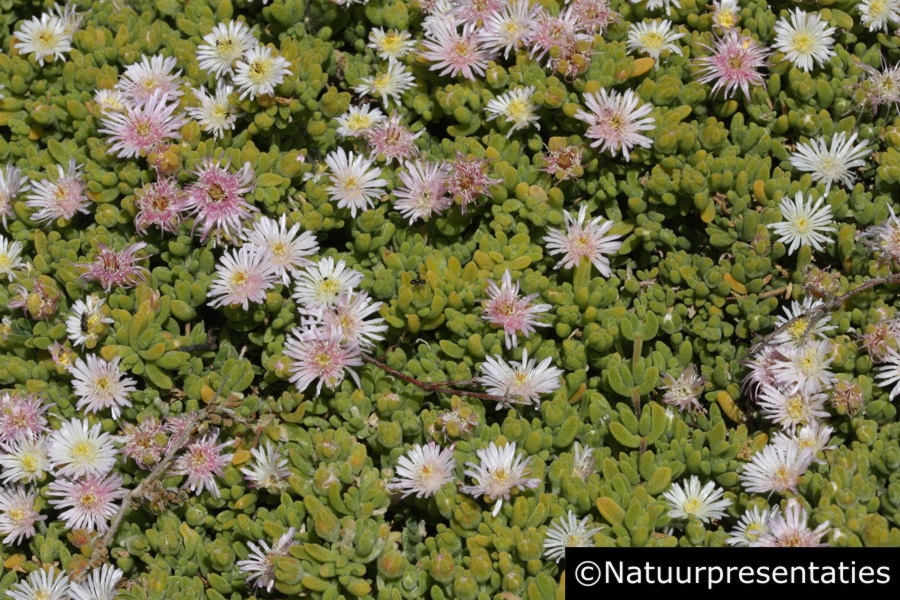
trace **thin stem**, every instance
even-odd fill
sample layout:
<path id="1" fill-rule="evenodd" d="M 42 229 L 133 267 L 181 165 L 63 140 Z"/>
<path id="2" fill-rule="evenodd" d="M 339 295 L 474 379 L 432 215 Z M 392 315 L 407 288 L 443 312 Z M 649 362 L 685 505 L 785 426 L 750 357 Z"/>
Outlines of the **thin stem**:
<path id="1" fill-rule="evenodd" d="M 444 385 L 457 382 L 442 382 L 432 383 L 424 382 L 392 368 L 377 359 L 363 355 L 363 360 L 402 380 L 412 384 L 426 391 L 432 392 L 471 397 L 483 400 L 499 402 L 505 402 L 505 397 L 484 393 L 457 389 Z"/>

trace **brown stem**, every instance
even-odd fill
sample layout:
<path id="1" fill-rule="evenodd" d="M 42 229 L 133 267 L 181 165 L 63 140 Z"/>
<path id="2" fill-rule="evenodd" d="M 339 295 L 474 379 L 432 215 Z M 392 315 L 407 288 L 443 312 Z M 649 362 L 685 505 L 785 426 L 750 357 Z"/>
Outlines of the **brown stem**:
<path id="1" fill-rule="evenodd" d="M 502 402 L 506 401 L 505 397 L 484 393 L 474 392 L 447 387 L 445 384 L 456 382 L 444 382 L 430 383 L 421 381 L 392 368 L 377 359 L 363 355 L 363 360 L 402 380 L 412 384 L 426 391 L 432 392 L 471 397 L 483 400 Z"/>

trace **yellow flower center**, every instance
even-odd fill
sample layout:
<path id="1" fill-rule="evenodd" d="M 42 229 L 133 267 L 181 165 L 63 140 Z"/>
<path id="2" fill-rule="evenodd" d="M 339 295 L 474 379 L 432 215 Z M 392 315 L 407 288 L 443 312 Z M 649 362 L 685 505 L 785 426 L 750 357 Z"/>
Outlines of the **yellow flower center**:
<path id="1" fill-rule="evenodd" d="M 736 15 L 732 10 L 724 9 L 719 11 L 716 15 L 716 22 L 724 29 L 728 29 L 732 28 L 735 24 L 736 20 Z"/>
<path id="2" fill-rule="evenodd" d="M 402 49 L 404 40 L 398 33 L 392 33 L 386 35 L 381 41 L 380 46 L 381 50 L 384 54 L 393 55 L 398 54 Z"/>
<path id="3" fill-rule="evenodd" d="M 72 458 L 79 462 L 84 462 L 88 461 L 94 457 L 96 453 L 94 444 L 88 440 L 83 440 L 74 445 L 71 451 Z"/>
<path id="4" fill-rule="evenodd" d="M 683 511 L 689 515 L 698 515 L 702 506 L 700 501 L 696 498 L 692 498 L 684 503 Z"/>
<path id="5" fill-rule="evenodd" d="M 328 353 L 322 352 L 315 356 L 315 361 L 316 365 L 322 368 L 326 367 L 331 364 L 332 360 L 331 356 Z"/>
<path id="6" fill-rule="evenodd" d="M 272 61 L 268 59 L 260 59 L 255 61 L 249 66 L 248 75 L 253 83 L 258 85 L 265 82 L 270 78 L 272 69 Z"/>
<path id="7" fill-rule="evenodd" d="M 359 131 L 371 127 L 373 119 L 370 115 L 366 114 L 357 113 L 350 116 L 347 121 L 347 128 L 355 131 Z"/>
<path id="8" fill-rule="evenodd" d="M 794 420 L 801 420 L 805 415 L 805 403 L 800 395 L 796 395 L 788 399 L 785 405 L 785 410 L 789 417 Z"/>
<path id="9" fill-rule="evenodd" d="M 236 286 L 240 286 L 246 283 L 248 279 L 246 272 L 242 271 L 237 271 L 231 278 L 231 283 Z"/>
<path id="10" fill-rule="evenodd" d="M 793 49 L 797 52 L 803 54 L 809 53 L 813 46 L 815 40 L 808 33 L 799 33 L 793 37 Z"/>
<path id="11" fill-rule="evenodd" d="M 647 50 L 654 51 L 659 51 L 665 46 L 665 38 L 659 33 L 655 31 L 648 31 L 641 36 L 641 43 Z"/>

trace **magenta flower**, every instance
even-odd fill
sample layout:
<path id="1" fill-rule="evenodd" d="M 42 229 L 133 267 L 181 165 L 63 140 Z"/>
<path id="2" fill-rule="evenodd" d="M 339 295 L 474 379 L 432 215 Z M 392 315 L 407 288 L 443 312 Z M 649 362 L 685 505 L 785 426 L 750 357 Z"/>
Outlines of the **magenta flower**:
<path id="1" fill-rule="evenodd" d="M 196 173 L 199 179 L 187 188 L 188 197 L 187 206 L 195 217 L 194 229 L 201 225 L 201 244 L 213 232 L 234 239 L 239 238 L 243 231 L 244 222 L 249 218 L 251 212 L 258 210 L 244 200 L 244 196 L 252 191 L 255 184 L 254 179 L 255 175 L 249 162 L 244 165 L 236 174 L 229 171 L 230 164 L 220 166 L 218 161 L 207 159 Z"/>
<path id="2" fill-rule="evenodd" d="M 728 29 L 722 37 L 715 40 L 714 47 L 699 44 L 713 53 L 709 56 L 698 58 L 694 62 L 701 67 L 699 82 L 704 83 L 715 82 L 712 91 L 714 95 L 720 88 L 724 90 L 723 97 L 730 98 L 737 88 L 741 89 L 749 101 L 749 87 L 765 87 L 765 81 L 758 69 L 768 64 L 765 60 L 770 51 L 749 36 L 742 36 L 737 29 Z"/>
<path id="3" fill-rule="evenodd" d="M 173 474 L 186 475 L 188 480 L 183 484 L 199 495 L 206 489 L 215 498 L 220 498 L 220 492 L 215 480 L 216 476 L 224 476 L 224 469 L 231 461 L 233 454 L 222 454 L 222 450 L 231 445 L 231 441 L 220 444 L 216 444 L 218 436 L 218 430 L 192 443 L 188 446 L 186 451 L 176 462 Z"/>
<path id="4" fill-rule="evenodd" d="M 90 474 L 79 480 L 73 481 L 62 478 L 51 483 L 49 495 L 54 497 L 49 503 L 58 510 L 68 509 L 61 513 L 60 517 L 69 529 L 82 529 L 104 533 L 109 527 L 108 522 L 117 512 L 115 501 L 125 497 L 129 491 L 123 487 L 123 478 L 116 473 L 105 477 L 101 474 Z"/>
<path id="5" fill-rule="evenodd" d="M 460 202 L 461 213 L 466 214 L 468 204 L 473 201 L 479 196 L 485 196 L 492 197 L 488 187 L 501 183 L 502 179 L 492 178 L 487 175 L 488 161 L 482 158 L 468 157 L 457 151 L 455 160 L 450 163 L 450 167 L 446 182 L 449 193 Z"/>
<path id="6" fill-rule="evenodd" d="M 144 155 L 157 149 L 168 139 L 178 139 L 179 130 L 186 121 L 181 114 L 174 114 L 178 106 L 175 102 L 168 105 L 166 96 L 155 93 L 140 107 L 126 106 L 124 112 L 105 111 L 99 132 L 109 135 L 109 141 L 113 143 L 107 152 L 115 154 L 120 158 L 130 158 Z"/>
<path id="7" fill-rule="evenodd" d="M 391 163 L 395 158 L 399 160 L 407 160 L 418 156 L 419 152 L 415 145 L 415 140 L 423 134 L 424 130 L 414 133 L 400 122 L 401 118 L 399 114 L 395 113 L 387 120 L 383 120 L 363 133 L 367 141 L 367 146 L 371 156 L 383 155 L 387 163 Z"/>
<path id="8" fill-rule="evenodd" d="M 92 263 L 81 263 L 74 266 L 87 268 L 86 272 L 81 275 L 78 279 L 89 281 L 98 281 L 108 293 L 114 286 L 126 289 L 133 287 L 144 281 L 149 273 L 147 269 L 136 264 L 147 257 L 134 256 L 136 252 L 146 247 L 146 243 L 140 242 L 127 247 L 120 251 L 116 251 L 98 242 L 100 250 Z"/>
<path id="9" fill-rule="evenodd" d="M 488 281 L 488 294 L 489 298 L 483 301 L 483 318 L 493 325 L 503 328 L 505 337 L 505 344 L 508 349 L 518 347 L 517 334 L 521 332 L 527 337 L 533 334 L 536 326 L 545 327 L 549 325 L 537 320 L 541 313 L 551 310 L 552 306 L 548 304 L 542 304 L 532 305 L 532 301 L 537 298 L 539 294 L 533 294 L 523 297 L 519 297 L 519 283 L 513 284 L 511 280 L 511 274 L 508 269 L 504 274 L 499 288 L 493 281 Z"/>
<path id="10" fill-rule="evenodd" d="M 135 227 L 138 233 L 142 234 L 148 226 L 154 225 L 165 231 L 176 233 L 182 220 L 182 213 L 187 209 L 187 198 L 185 192 L 178 187 L 174 179 L 168 178 L 163 178 L 146 186 L 135 194 L 135 205 L 138 209 L 138 213 L 135 217 Z"/>

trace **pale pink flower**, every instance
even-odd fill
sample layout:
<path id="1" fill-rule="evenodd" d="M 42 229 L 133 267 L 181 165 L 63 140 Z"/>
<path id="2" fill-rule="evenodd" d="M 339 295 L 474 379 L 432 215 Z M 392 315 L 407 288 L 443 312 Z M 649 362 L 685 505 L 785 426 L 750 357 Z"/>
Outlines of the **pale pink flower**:
<path id="1" fill-rule="evenodd" d="M 395 470 L 397 474 L 388 484 L 388 490 L 401 492 L 404 498 L 414 493 L 417 498 L 431 497 L 447 483 L 454 481 L 456 464 L 453 446 L 443 449 L 432 441 L 425 445 L 415 445 L 399 459 Z"/>
<path id="2" fill-rule="evenodd" d="M 456 19 L 462 24 L 476 24 L 480 21 L 486 23 L 488 19 L 502 9 L 506 4 L 506 0 L 452 0 L 452 8 L 448 14 Z"/>
<path id="3" fill-rule="evenodd" d="M 30 538 L 35 535 L 35 524 L 42 521 L 46 520 L 47 516 L 42 516 L 34 505 L 38 495 L 38 490 L 30 490 L 22 485 L 14 487 L 0 487 L 0 535 L 7 536 L 1 540 L 3 544 L 18 544 L 21 540 Z"/>
<path id="4" fill-rule="evenodd" d="M 586 224 L 587 206 L 583 205 L 579 210 L 577 220 L 569 211 L 565 212 L 566 227 L 565 231 L 550 227 L 544 239 L 548 253 L 552 255 L 563 254 L 563 258 L 555 265 L 556 270 L 562 267 L 569 269 L 576 268 L 585 257 L 597 268 L 601 275 L 608 278 L 613 275 L 608 257 L 614 255 L 622 245 L 621 236 L 609 233 L 615 223 L 598 216 Z"/>
<path id="5" fill-rule="evenodd" d="M 217 430 L 189 444 L 183 455 L 176 462 L 171 474 L 178 475 L 187 475 L 187 480 L 184 485 L 199 496 L 206 490 L 215 498 L 219 498 L 221 494 L 215 480 L 215 476 L 224 477 L 224 468 L 231 462 L 233 454 L 221 454 L 224 449 L 232 445 L 232 441 L 216 444 L 219 433 Z"/>
<path id="6" fill-rule="evenodd" d="M 80 276 L 79 280 L 98 281 L 107 293 L 115 287 L 123 289 L 131 288 L 145 281 L 149 271 L 136 263 L 148 257 L 135 256 L 136 253 L 146 247 L 146 243 L 140 242 L 126 247 L 120 251 L 116 251 L 102 243 L 98 242 L 99 251 L 92 263 L 79 263 L 74 266 L 86 268 L 88 270 Z"/>
<path id="7" fill-rule="evenodd" d="M 577 22 L 587 31 L 596 34 L 601 34 L 605 32 L 608 27 L 619 19 L 619 15 L 611 10 L 609 0 L 574 0 L 571 5 L 571 11 Z"/>
<path id="8" fill-rule="evenodd" d="M 88 214 L 89 201 L 86 195 L 86 185 L 79 172 L 79 168 L 74 158 L 68 161 L 68 169 L 64 171 L 62 165 L 57 165 L 58 173 L 57 181 L 43 180 L 33 182 L 32 189 L 25 206 L 37 210 L 30 218 L 40 224 L 47 224 L 59 218 L 72 219 L 77 213 Z"/>
<path id="9" fill-rule="evenodd" d="M 522 333 L 525 337 L 529 337 L 536 331 L 535 327 L 547 327 L 548 323 L 542 323 L 537 320 L 543 313 L 552 309 L 550 304 L 531 304 L 540 294 L 533 294 L 519 298 L 519 283 L 512 284 L 511 274 L 508 269 L 502 277 L 501 286 L 497 286 L 493 281 L 488 281 L 488 299 L 483 300 L 483 309 L 482 318 L 494 325 L 500 327 L 504 330 L 506 348 L 513 348 L 518 346 L 517 334 Z"/>
<path id="10" fill-rule="evenodd" d="M 394 112 L 389 119 L 383 120 L 364 132 L 364 136 L 367 142 L 367 147 L 372 157 L 382 155 L 389 165 L 395 158 L 399 161 L 406 160 L 416 157 L 419 153 L 414 141 L 423 134 L 424 130 L 414 133 L 401 122 L 401 116 Z"/>
<path id="11" fill-rule="evenodd" d="M 182 214 L 188 206 L 186 193 L 179 187 L 174 179 L 166 177 L 152 183 L 137 191 L 135 195 L 135 203 L 138 213 L 135 217 L 135 227 L 138 233 L 143 233 L 149 225 L 156 225 L 160 230 L 172 233 L 177 232 L 183 218 Z"/>
<path id="12" fill-rule="evenodd" d="M 430 70 L 439 71 L 440 75 L 462 76 L 473 81 L 484 76 L 492 54 L 485 48 L 482 31 L 473 23 L 463 25 L 460 33 L 460 25 L 454 17 L 435 19 L 428 24 L 423 42 L 424 52 L 420 55 L 426 60 L 435 64 L 430 65 Z"/>
<path id="13" fill-rule="evenodd" d="M 290 379 L 301 393 L 314 381 L 318 380 L 315 394 L 320 394 L 323 382 L 329 389 L 334 390 L 341 384 L 348 372 L 357 385 L 361 385 L 360 379 L 352 367 L 362 366 L 361 350 L 358 344 L 344 340 L 340 329 L 332 327 L 326 328 L 294 329 L 286 340 L 284 354 L 293 361 L 290 367 L 291 375 Z"/>
<path id="14" fill-rule="evenodd" d="M 2 391 L 0 395 L 0 443 L 8 443 L 23 439 L 32 440 L 38 437 L 42 433 L 48 431 L 47 420 L 44 414 L 48 409 L 40 396 L 30 394 L 24 395 L 17 391 Z"/>
<path id="15" fill-rule="evenodd" d="M 254 585 L 259 588 L 265 587 L 269 593 L 275 583 L 275 558 L 288 556 L 288 550 L 297 543 L 293 539 L 297 531 L 292 527 L 285 532 L 271 548 L 265 541 L 259 539 L 259 546 L 252 542 L 248 542 L 248 546 L 251 550 L 249 559 L 236 561 L 240 571 L 247 574 L 246 582 L 255 580 Z"/>
<path id="16" fill-rule="evenodd" d="M 808 529 L 809 514 L 796 498 L 791 498 L 783 514 L 777 513 L 770 516 L 766 523 L 768 531 L 760 535 L 756 541 L 749 545 L 753 547 L 828 547 L 829 543 L 821 543 L 821 538 L 828 534 L 831 528 L 829 521 L 825 521 L 813 530 Z"/>
<path id="17" fill-rule="evenodd" d="M 180 113 L 176 114 L 177 103 L 167 103 L 167 97 L 158 92 L 152 95 L 146 102 L 138 106 L 126 105 L 124 112 L 108 111 L 104 113 L 99 132 L 108 135 L 112 144 L 106 151 L 121 158 L 129 158 L 144 156 L 160 147 L 167 140 L 180 138 L 179 130 L 186 121 Z"/>
<path id="18" fill-rule="evenodd" d="M 299 223 L 294 224 L 288 230 L 287 221 L 287 215 L 282 214 L 278 221 L 267 217 L 261 217 L 251 230 L 245 233 L 244 238 L 245 242 L 267 254 L 276 270 L 276 276 L 280 277 L 285 285 L 289 284 L 291 276 L 297 277 L 301 269 L 313 265 L 308 257 L 318 252 L 319 248 L 315 235 L 308 231 L 301 232 Z"/>
<path id="19" fill-rule="evenodd" d="M 123 435 L 118 437 L 117 441 L 124 444 L 120 450 L 126 458 L 133 458 L 140 468 L 148 469 L 157 463 L 167 449 L 168 439 L 165 429 L 157 417 L 151 416 L 140 418 L 138 425 L 122 422 L 122 431 Z"/>
<path id="20" fill-rule="evenodd" d="M 475 485 L 461 487 L 461 492 L 471 494 L 476 498 L 484 496 L 488 502 L 495 502 L 492 514 L 497 517 L 504 501 L 510 501 L 512 491 L 538 488 L 541 482 L 539 479 L 526 477 L 529 470 L 530 457 L 525 458 L 517 455 L 515 442 L 499 447 L 492 441 L 487 448 L 475 451 L 480 463 L 466 462 L 465 467 L 471 467 L 463 473 L 474 479 Z"/>
<path id="21" fill-rule="evenodd" d="M 580 42 L 588 43 L 593 41 L 593 35 L 586 31 L 583 23 L 580 23 L 576 14 L 571 7 L 564 10 L 555 16 L 551 16 L 546 10 L 540 10 L 537 15 L 537 22 L 533 27 L 531 39 L 531 57 L 539 61 L 552 49 L 557 48 L 557 53 L 561 56 L 572 52 Z M 554 67 L 559 58 L 552 55 L 546 66 Z"/>
<path id="22" fill-rule="evenodd" d="M 736 28 L 726 30 L 723 35 L 715 40 L 713 48 L 702 43 L 701 46 L 712 52 L 711 56 L 696 58 L 695 62 L 700 68 L 698 82 L 703 83 L 714 83 L 712 93 L 715 94 L 719 89 L 723 89 L 723 98 L 730 98 L 738 88 L 742 90 L 749 101 L 751 87 L 765 87 L 765 81 L 758 69 L 767 65 L 766 59 L 770 51 L 752 38 L 741 34 Z"/>
<path id="23" fill-rule="evenodd" d="M 0 220 L 4 227 L 8 227 L 7 218 L 13 216 L 13 205 L 19 194 L 26 192 L 31 189 L 26 176 L 24 176 L 19 168 L 13 165 L 6 165 L 5 170 L 0 170 Z"/>
<path id="24" fill-rule="evenodd" d="M 681 411 L 691 410 L 696 413 L 706 413 L 705 409 L 699 403 L 698 399 L 706 383 L 705 378 L 698 374 L 695 365 L 691 364 L 681 374 L 677 379 L 667 373 L 663 374 L 665 383 L 663 387 L 666 391 L 663 397 L 663 402 L 676 407 Z"/>
<path id="25" fill-rule="evenodd" d="M 72 481 L 64 478 L 58 479 L 50 484 L 49 495 L 53 497 L 49 502 L 56 510 L 64 510 L 59 516 L 68 529 L 81 529 L 103 533 L 109 529 L 108 521 L 115 515 L 118 509 L 116 501 L 127 496 L 128 490 L 123 487 L 123 478 L 117 474 L 104 475 L 92 474 L 76 481 Z"/>
<path id="26" fill-rule="evenodd" d="M 468 204 L 474 201 L 479 196 L 492 197 L 489 190 L 490 186 L 502 183 L 502 179 L 492 178 L 487 175 L 488 162 L 485 158 L 469 157 L 457 151 L 455 160 L 450 163 L 449 172 L 447 176 L 447 187 L 450 194 L 460 202 L 461 213 L 466 214 Z"/>
<path id="27" fill-rule="evenodd" d="M 405 163 L 406 169 L 398 175 L 402 186 L 394 190 L 395 201 L 394 206 L 412 225 L 417 219 L 428 220 L 433 216 L 442 214 L 453 202 L 452 197 L 447 194 L 447 176 L 443 164 L 417 161 Z"/>
<path id="28" fill-rule="evenodd" d="M 184 93 L 179 89 L 181 82 L 180 78 L 181 70 L 173 73 L 177 62 L 175 58 L 158 55 L 152 57 L 142 56 L 141 62 L 132 64 L 126 68 L 117 86 L 118 90 L 138 108 L 149 102 L 155 94 L 159 101 L 176 100 Z"/>
<path id="29" fill-rule="evenodd" d="M 207 295 L 213 298 L 208 305 L 212 307 L 235 305 L 240 304 L 244 310 L 249 310 L 249 302 L 260 303 L 266 300 L 266 291 L 275 285 L 277 278 L 277 270 L 268 253 L 249 244 L 238 249 L 233 249 L 224 253 L 216 270 L 216 275 Z"/>
<path id="30" fill-rule="evenodd" d="M 383 318 L 377 317 L 378 312 L 382 306 L 383 302 L 373 302 L 365 291 L 355 292 L 351 290 L 341 295 L 334 306 L 325 309 L 321 316 L 321 320 L 327 327 L 339 329 L 345 343 L 357 345 L 364 350 L 369 349 L 379 342 L 383 340 L 383 334 L 388 328 Z M 301 310 L 317 319 L 321 311 L 317 308 Z M 370 318 L 373 314 L 377 318 Z"/>
<path id="31" fill-rule="evenodd" d="M 187 207 L 195 219 L 193 229 L 201 228 L 200 240 L 202 244 L 212 232 L 231 239 L 238 239 L 243 232 L 244 222 L 249 219 L 251 212 L 259 210 L 243 198 L 253 190 L 255 183 L 255 173 L 248 161 L 237 173 L 230 172 L 230 162 L 223 167 L 217 161 L 207 158 L 196 172 L 198 180 L 187 187 Z"/>
<path id="32" fill-rule="evenodd" d="M 655 130 L 655 119 L 649 116 L 653 109 L 653 105 L 648 103 L 639 107 L 638 96 L 630 89 L 622 93 L 601 89 L 599 93 L 585 93 L 585 102 L 590 112 L 578 109 L 574 117 L 589 124 L 586 137 L 597 140 L 590 145 L 615 154 L 620 151 L 625 161 L 630 161 L 630 151 L 636 146 L 647 148 L 653 147 L 653 140 L 640 132 Z"/>

